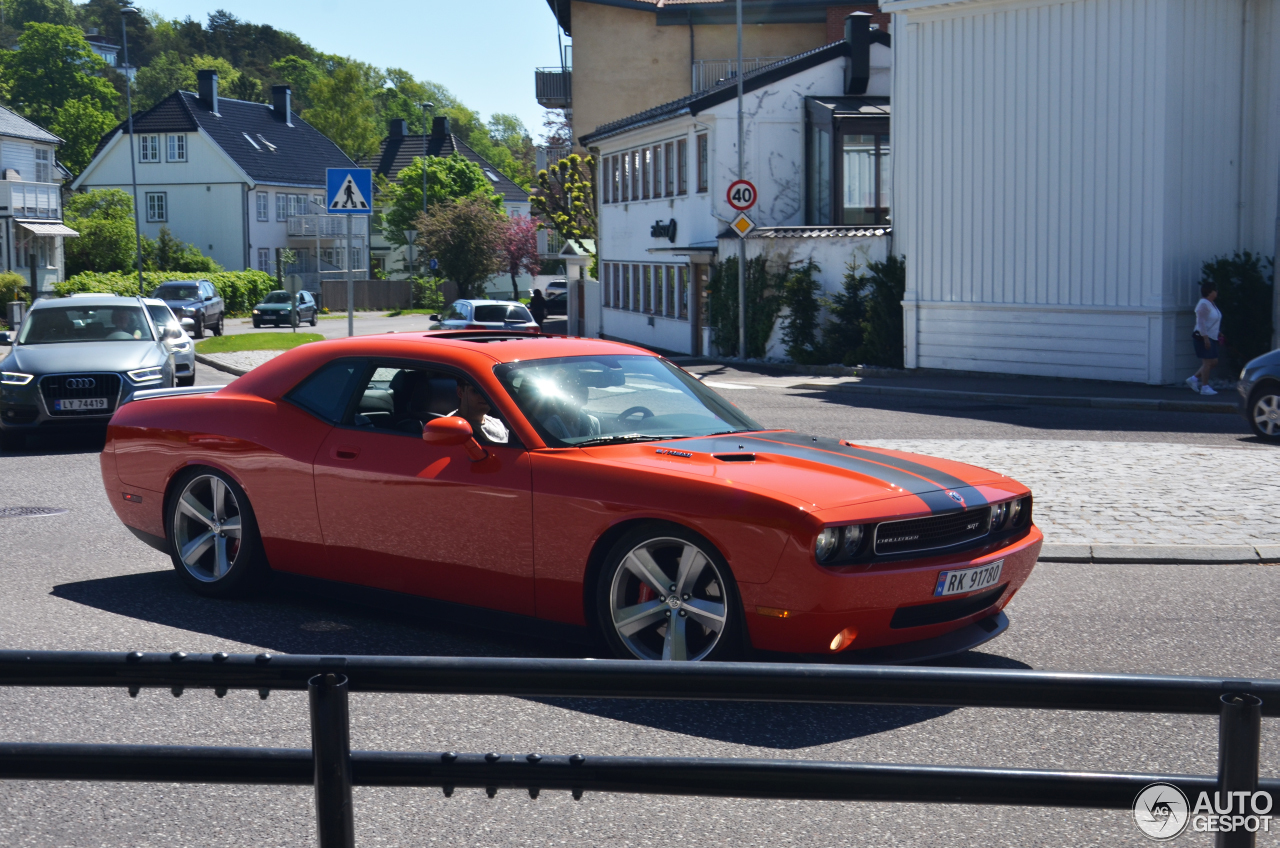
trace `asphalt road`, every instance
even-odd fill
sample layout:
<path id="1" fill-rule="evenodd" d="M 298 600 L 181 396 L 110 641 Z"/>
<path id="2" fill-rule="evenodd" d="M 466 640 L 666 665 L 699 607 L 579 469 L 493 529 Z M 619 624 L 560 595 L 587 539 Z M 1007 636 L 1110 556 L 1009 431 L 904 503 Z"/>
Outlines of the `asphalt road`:
<path id="1" fill-rule="evenodd" d="M 1022 711 L 540 701 L 499 698 L 353 695 L 354 748 L 755 757 L 1202 773 L 1215 771 L 1216 723 L 1202 718 Z M 582 656 L 576 646 L 475 630 L 273 591 L 253 600 L 214 603 L 183 591 L 167 560 L 125 532 L 102 495 L 93 440 L 34 443 L 26 454 L 0 456 L 0 505 L 59 506 L 70 512 L 48 518 L 0 519 L 0 645 L 17 648 L 528 656 Z M 1126 812 L 590 795 L 575 803 L 564 793 L 544 793 L 538 801 L 507 791 L 490 800 L 480 790 L 461 790 L 450 799 L 428 790 L 359 789 L 356 793 L 356 827 L 360 845 L 594 846 L 707 845 L 1146 845 Z M 952 663 L 966 666 L 1277 677 L 1280 569 L 1265 566 L 1041 565 L 1008 609 L 1013 625 L 1003 637 Z M 292 788 L 8 782 L 0 785 L 0 844 L 19 846 L 313 845 L 310 789 Z M 764 424 L 852 438 L 1033 438 L 1161 441 L 1254 447 L 1231 416 L 1167 414 L 1051 408 L 965 410 L 885 399 L 855 405 L 838 393 L 762 386 L 720 390 Z M 14 740 L 306 747 L 307 709 L 303 694 L 187 694 L 147 691 L 134 701 L 122 692 L 0 690 L 0 739 Z M 1263 726 L 1263 773 L 1275 777 L 1279 723 L 1268 719 Z M 749 382 L 751 374 L 720 372 L 710 379 Z M 230 379 L 202 366 L 200 383 Z M 1187 834 L 1180 844 L 1209 845 L 1209 838 Z"/>
<path id="2" fill-rule="evenodd" d="M 409 315 L 390 317 L 381 312 L 356 312 L 353 321 L 355 335 L 368 335 L 377 333 L 427 331 L 433 323 L 427 315 Z M 328 339 L 345 338 L 348 334 L 348 316 L 344 313 L 339 315 L 320 316 L 314 328 L 304 323 L 298 328 L 298 332 L 319 333 Z M 289 326 L 279 328 L 272 326 L 254 328 L 249 318 L 227 318 L 224 323 L 224 332 L 229 335 L 260 332 L 293 332 Z M 565 319 L 562 315 L 548 320 L 546 328 L 547 332 L 564 332 Z"/>

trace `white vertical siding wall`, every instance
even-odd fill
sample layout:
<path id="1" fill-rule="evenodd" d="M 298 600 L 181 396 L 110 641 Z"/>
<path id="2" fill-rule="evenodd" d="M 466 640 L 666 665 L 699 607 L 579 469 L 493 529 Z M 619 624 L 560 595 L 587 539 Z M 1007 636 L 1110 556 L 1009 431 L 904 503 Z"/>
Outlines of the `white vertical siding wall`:
<path id="1" fill-rule="evenodd" d="M 1190 345 L 1178 319 L 1195 304 L 1201 262 L 1236 249 L 1240 233 L 1242 0 L 1077 0 L 1073 2 L 993 2 L 924 6 L 907 1 L 885 6 L 913 6 L 895 20 L 895 174 L 898 248 L 907 256 L 907 365 L 1152 382 L 1178 380 Z"/>

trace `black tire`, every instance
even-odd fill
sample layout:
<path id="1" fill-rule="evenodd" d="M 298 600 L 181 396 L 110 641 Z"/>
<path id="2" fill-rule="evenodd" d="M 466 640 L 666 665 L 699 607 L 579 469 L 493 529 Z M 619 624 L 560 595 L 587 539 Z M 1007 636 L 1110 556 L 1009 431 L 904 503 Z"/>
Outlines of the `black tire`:
<path id="1" fill-rule="evenodd" d="M 270 572 L 252 508 L 242 488 L 225 473 L 212 468 L 196 466 L 183 471 L 170 485 L 165 508 L 166 536 L 174 566 L 184 584 L 197 594 L 218 598 L 241 597 L 259 587 Z M 190 511 L 178 509 L 185 493 L 191 495 L 195 502 L 192 507 L 206 517 L 197 519 Z M 230 527 L 237 518 L 240 536 L 237 544 L 233 544 L 234 534 L 213 535 L 222 526 Z M 182 546 L 193 546 L 207 535 L 211 536 L 204 548 L 196 547 L 185 562 L 181 554 Z M 213 486 L 224 486 L 222 516 L 218 516 L 214 506 L 217 493 Z"/>
<path id="2" fill-rule="evenodd" d="M 25 450 L 26 446 L 26 434 L 22 432 L 16 432 L 5 430 L 0 430 L 0 448 L 6 452 L 17 452 Z"/>
<path id="3" fill-rule="evenodd" d="M 195 318 L 195 328 L 194 338 L 203 340 L 205 328 L 204 319 L 204 314 L 198 314 Z"/>
<path id="4" fill-rule="evenodd" d="M 1258 438 L 1268 443 L 1280 443 L 1280 384 L 1273 382 L 1266 382 L 1254 388 L 1248 400 L 1247 416 L 1251 429 Z"/>
<path id="5" fill-rule="evenodd" d="M 255 328 L 261 328 L 262 324 L 261 320 L 258 318 L 254 318 L 252 321 L 252 326 Z"/>
<path id="6" fill-rule="evenodd" d="M 318 324 L 318 319 L 314 314 L 309 322 L 310 326 L 314 327 Z"/>
<path id="7" fill-rule="evenodd" d="M 224 318 L 223 314 L 219 314 L 217 321 L 213 328 L 213 334 L 216 336 L 222 336 L 224 329 Z"/>
<path id="8" fill-rule="evenodd" d="M 189 387 L 194 385 L 195 381 L 194 371 L 190 376 L 176 377 L 176 385 L 180 387 Z"/>
<path id="9" fill-rule="evenodd" d="M 720 552 L 700 535 L 678 525 L 657 521 L 641 525 L 628 532 L 612 546 L 597 576 L 594 593 L 595 617 L 600 635 L 616 658 L 658 661 L 662 659 L 717 661 L 736 658 L 743 648 L 744 632 L 740 599 L 732 573 Z M 646 571 L 648 566 L 635 556 L 639 551 L 661 570 L 663 579 L 641 580 L 626 562 L 630 559 Z M 669 587 L 678 584 L 681 559 L 688 550 L 696 552 L 692 567 L 678 593 Z M 631 629 L 619 624 L 615 612 L 632 609 Z M 673 620 L 680 628 L 671 632 Z"/>

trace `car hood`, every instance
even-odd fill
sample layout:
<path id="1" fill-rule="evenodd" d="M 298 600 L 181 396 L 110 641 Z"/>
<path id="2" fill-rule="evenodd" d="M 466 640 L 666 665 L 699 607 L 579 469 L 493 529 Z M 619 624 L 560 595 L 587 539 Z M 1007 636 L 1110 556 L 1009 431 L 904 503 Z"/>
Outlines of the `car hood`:
<path id="1" fill-rule="evenodd" d="M 54 373 L 81 372 L 120 372 L 143 367 L 163 364 L 167 355 L 155 341 L 112 341 L 108 342 L 82 342 L 15 346 L 4 362 L 4 369 L 39 375 Z"/>
<path id="2" fill-rule="evenodd" d="M 626 445 L 587 448 L 595 457 L 664 470 L 727 478 L 735 484 L 765 490 L 785 497 L 812 512 L 908 495 L 917 496 L 933 513 L 986 506 L 988 500 L 975 486 L 980 484 L 1013 482 L 997 472 L 932 457 L 858 446 L 832 439 L 785 431 L 735 434 Z"/>
<path id="3" fill-rule="evenodd" d="M 191 299 L 174 300 L 164 299 L 164 302 L 172 309 L 188 308 L 201 305 L 204 302 L 202 298 L 189 298 Z"/>

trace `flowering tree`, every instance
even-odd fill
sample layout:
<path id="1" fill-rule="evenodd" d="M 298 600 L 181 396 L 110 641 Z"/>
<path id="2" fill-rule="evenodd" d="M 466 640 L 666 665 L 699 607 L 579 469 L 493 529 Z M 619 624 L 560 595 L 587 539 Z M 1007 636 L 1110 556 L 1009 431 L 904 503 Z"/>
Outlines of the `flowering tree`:
<path id="1" fill-rule="evenodd" d="M 419 233 L 417 243 L 422 247 L 425 256 L 435 258 L 446 277 L 458 285 L 458 298 L 467 299 L 475 296 L 489 277 L 501 270 L 501 251 L 503 234 L 506 228 L 505 217 L 486 197 L 467 197 L 456 201 L 435 204 L 425 213 L 420 213 L 414 224 Z"/>
<path id="2" fill-rule="evenodd" d="M 539 171 L 536 177 L 536 186 L 530 197 L 532 209 L 566 240 L 573 241 L 582 251 L 587 252 L 585 241 L 596 239 L 596 159 L 592 156 L 582 157 L 575 153 L 557 161 L 551 168 Z"/>
<path id="3" fill-rule="evenodd" d="M 537 243 L 537 222 L 530 216 L 521 215 L 509 218 L 502 239 L 501 253 L 503 266 L 512 279 L 514 300 L 519 298 L 517 276 L 523 271 L 535 276 L 540 270 L 541 266 Z"/>

